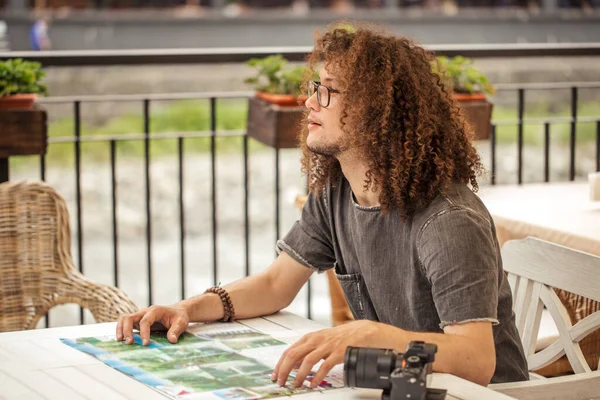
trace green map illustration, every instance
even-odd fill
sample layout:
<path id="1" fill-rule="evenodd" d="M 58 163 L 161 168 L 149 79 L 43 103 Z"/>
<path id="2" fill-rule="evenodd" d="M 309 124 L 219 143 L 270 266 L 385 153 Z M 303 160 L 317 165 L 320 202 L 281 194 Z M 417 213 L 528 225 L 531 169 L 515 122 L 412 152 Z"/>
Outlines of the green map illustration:
<path id="1" fill-rule="evenodd" d="M 295 371 L 289 376 L 287 386 L 280 387 L 269 379 L 277 360 L 286 347 L 286 343 L 261 332 L 240 325 L 240 327 L 202 331 L 196 334 L 186 332 L 180 336 L 177 344 L 171 344 L 166 337 L 166 332 L 152 332 L 150 344 L 142 347 L 140 337 L 136 332 L 133 345 L 116 341 L 114 336 L 90 337 L 71 339 L 60 339 L 63 343 L 97 358 L 105 364 L 122 372 L 170 397 L 180 399 L 263 399 L 288 396 L 313 391 L 327 390 L 344 386 L 341 377 L 333 375 L 329 377 L 315 390 L 308 387 L 313 375 L 310 374 L 304 386 L 296 388 L 292 385 L 295 375 Z"/>

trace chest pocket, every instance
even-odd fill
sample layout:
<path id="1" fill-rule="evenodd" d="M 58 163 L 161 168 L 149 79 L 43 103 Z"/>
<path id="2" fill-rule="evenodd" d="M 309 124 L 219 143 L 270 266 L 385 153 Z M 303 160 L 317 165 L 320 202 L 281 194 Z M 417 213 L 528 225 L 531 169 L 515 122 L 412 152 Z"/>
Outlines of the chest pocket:
<path id="1" fill-rule="evenodd" d="M 344 292 L 345 297 L 355 319 L 367 319 L 375 321 L 379 321 L 365 284 L 361 274 L 335 274 Z"/>

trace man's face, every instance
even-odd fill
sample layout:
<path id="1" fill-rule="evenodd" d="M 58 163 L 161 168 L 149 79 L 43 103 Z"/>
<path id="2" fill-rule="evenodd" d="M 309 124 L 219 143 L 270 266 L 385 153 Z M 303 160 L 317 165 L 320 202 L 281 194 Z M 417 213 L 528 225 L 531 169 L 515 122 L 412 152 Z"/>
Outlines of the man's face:
<path id="1" fill-rule="evenodd" d="M 318 154 L 329 156 L 336 156 L 346 149 L 343 142 L 344 133 L 342 130 L 340 120 L 341 113 L 340 98 L 341 94 L 329 91 L 329 104 L 327 105 L 327 90 L 324 88 L 320 88 L 321 94 L 321 103 L 328 106 L 326 107 L 321 106 L 318 101 L 316 92 L 306 100 L 305 105 L 309 109 L 307 147 L 312 151 Z M 320 72 L 320 81 L 322 85 L 335 90 L 339 89 L 335 77 L 329 73 L 324 66 Z"/>

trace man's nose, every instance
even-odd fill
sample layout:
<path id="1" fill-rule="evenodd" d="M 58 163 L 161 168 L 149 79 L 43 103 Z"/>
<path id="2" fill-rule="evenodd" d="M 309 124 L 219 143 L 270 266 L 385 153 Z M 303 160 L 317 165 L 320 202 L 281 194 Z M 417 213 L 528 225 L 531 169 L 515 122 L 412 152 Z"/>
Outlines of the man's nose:
<path id="1" fill-rule="evenodd" d="M 317 99 L 317 94 L 315 91 L 305 102 L 305 106 L 309 109 L 317 110 L 321 107 L 320 106 Z"/>

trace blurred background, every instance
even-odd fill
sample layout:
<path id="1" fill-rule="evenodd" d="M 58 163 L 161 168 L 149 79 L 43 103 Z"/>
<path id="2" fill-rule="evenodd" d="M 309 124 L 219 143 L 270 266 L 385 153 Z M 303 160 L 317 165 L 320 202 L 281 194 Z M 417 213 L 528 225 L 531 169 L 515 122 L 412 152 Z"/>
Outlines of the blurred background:
<path id="1" fill-rule="evenodd" d="M 587 173 L 599 169 L 600 105 L 600 0 L 115 0 L 0 0 L 0 60 L 19 58 L 41 62 L 49 94 L 37 101 L 47 112 L 49 145 L 45 156 L 10 157 L 10 180 L 44 180 L 65 197 L 70 211 L 74 262 L 89 279 L 121 287 L 140 307 L 153 303 L 168 304 L 201 292 L 215 283 L 225 283 L 262 270 L 275 258 L 275 239 L 282 237 L 301 214 L 294 200 L 306 192 L 306 178 L 301 175 L 297 149 L 274 149 L 246 135 L 248 104 L 256 89 L 245 80 L 255 72 L 247 63 L 249 58 L 281 53 L 295 67 L 310 49 L 315 31 L 342 17 L 381 23 L 399 35 L 407 35 L 441 55 L 468 57 L 497 89 L 487 97 L 493 105 L 491 135 L 475 142 L 488 171 L 481 179 L 481 186 L 586 179 Z M 331 305 L 325 276 L 314 276 L 289 309 L 325 324 L 331 324 Z M 81 323 L 78 307 L 60 306 L 42 323 L 51 326 Z M 92 321 L 86 312 L 84 322 Z"/>
<path id="2" fill-rule="evenodd" d="M 31 44 L 31 36 L 47 37 L 47 49 L 62 50 L 91 49 L 128 49 L 269 46 L 311 46 L 314 30 L 323 26 L 329 21 L 343 17 L 379 21 L 389 26 L 396 32 L 410 36 L 422 43 L 434 44 L 451 43 L 517 43 L 594 42 L 600 35 L 600 0 L 150 0 L 0 0 L 0 34 L 4 48 L 8 50 L 30 50 L 39 47 Z"/>

